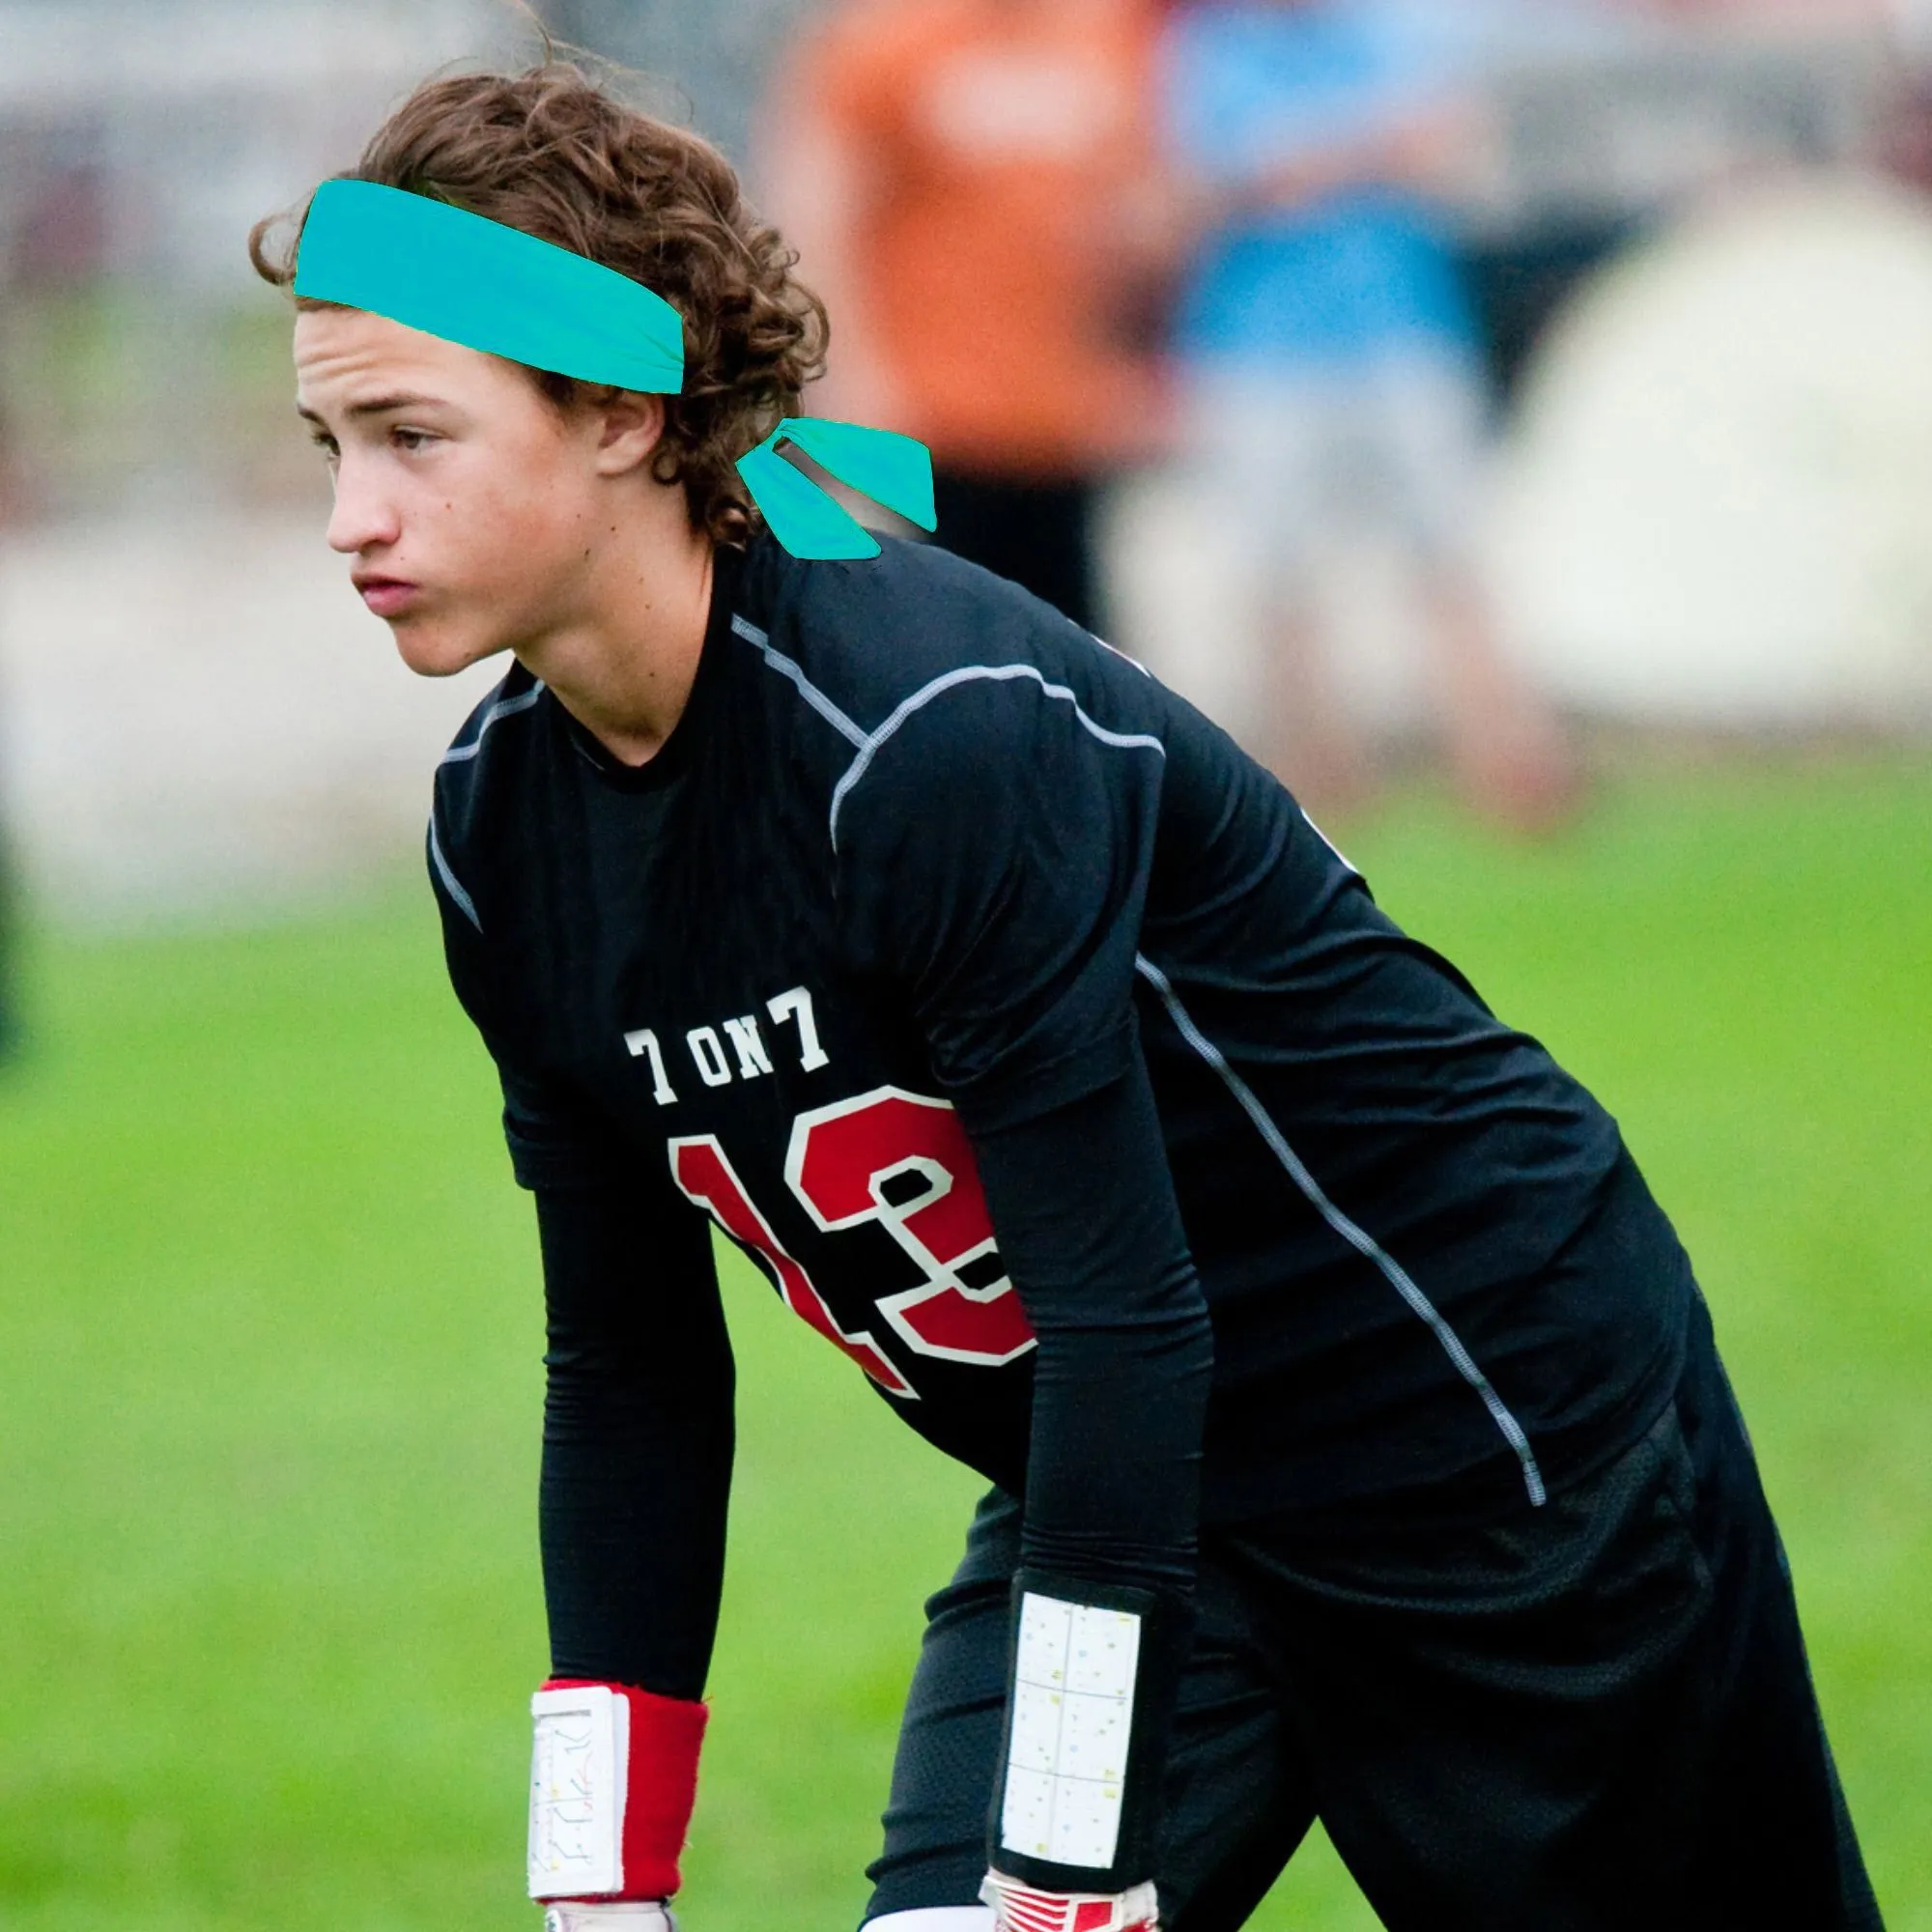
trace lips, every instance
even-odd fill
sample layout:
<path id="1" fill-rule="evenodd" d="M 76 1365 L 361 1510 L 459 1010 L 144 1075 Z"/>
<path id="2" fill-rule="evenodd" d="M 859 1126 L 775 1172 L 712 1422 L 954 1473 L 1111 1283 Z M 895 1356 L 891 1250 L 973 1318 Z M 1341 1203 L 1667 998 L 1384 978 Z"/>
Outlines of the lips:
<path id="1" fill-rule="evenodd" d="M 404 581 L 382 578 L 369 578 L 360 581 L 357 585 L 368 608 L 380 615 L 386 616 L 396 612 L 417 594 L 418 586 Z"/>

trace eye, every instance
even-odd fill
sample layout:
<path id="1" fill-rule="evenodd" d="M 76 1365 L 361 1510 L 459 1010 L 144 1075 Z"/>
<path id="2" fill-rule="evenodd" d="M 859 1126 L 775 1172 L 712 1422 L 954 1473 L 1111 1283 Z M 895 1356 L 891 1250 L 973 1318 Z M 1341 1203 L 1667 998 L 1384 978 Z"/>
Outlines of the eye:
<path id="1" fill-rule="evenodd" d="M 392 437 L 410 440 L 408 446 L 412 454 L 424 444 L 438 440 L 435 434 L 398 426 L 391 431 Z M 331 457 L 337 454 L 333 438 L 322 432 L 311 432 L 309 439 L 312 445 L 323 450 Z"/>

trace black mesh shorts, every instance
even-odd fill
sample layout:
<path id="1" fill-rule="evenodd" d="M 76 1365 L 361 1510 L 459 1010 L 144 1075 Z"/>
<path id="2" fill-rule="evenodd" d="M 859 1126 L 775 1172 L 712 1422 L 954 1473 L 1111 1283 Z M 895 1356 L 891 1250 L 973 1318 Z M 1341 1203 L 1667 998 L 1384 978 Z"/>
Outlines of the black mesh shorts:
<path id="1" fill-rule="evenodd" d="M 1167 1776 L 1160 1884 L 1163 1932 L 1226 1932 L 1246 1922 L 1317 1817 L 1390 1932 L 1705 1932 L 1789 1924 L 1819 1932 L 1881 1925 L 1815 1702 L 1783 1550 L 1698 1296 L 1685 1372 L 1674 1399 L 1638 1441 L 1585 1481 L 1496 1525 L 1451 1529 L 1422 1521 L 1348 1535 L 1255 1521 L 1204 1533 L 1194 1651 L 1181 1690 Z M 1019 1505 L 997 1489 L 980 1504 L 957 1575 L 927 1605 L 927 1627 L 905 1715 L 867 1916 L 974 1903 L 981 1877 L 1006 1682 L 1009 1578 L 1018 1559 Z"/>

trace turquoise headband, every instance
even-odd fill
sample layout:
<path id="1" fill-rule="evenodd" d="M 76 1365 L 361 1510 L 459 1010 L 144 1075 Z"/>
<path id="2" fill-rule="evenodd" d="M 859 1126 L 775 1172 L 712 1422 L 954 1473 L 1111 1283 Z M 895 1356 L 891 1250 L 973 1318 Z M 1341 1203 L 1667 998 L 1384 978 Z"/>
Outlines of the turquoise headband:
<path id="1" fill-rule="evenodd" d="M 294 293 L 376 313 L 437 336 L 540 369 L 643 393 L 679 394 L 684 384 L 683 319 L 671 304 L 634 278 L 526 232 L 422 195 L 360 181 L 333 180 L 321 185 L 311 199 L 298 248 Z M 929 531 L 936 528 L 930 458 L 923 443 L 888 431 L 814 418 L 786 417 L 735 466 L 776 539 L 797 556 L 852 559 L 879 555 L 879 543 L 810 477 L 776 453 L 781 440 L 795 441 L 835 476 Z"/>

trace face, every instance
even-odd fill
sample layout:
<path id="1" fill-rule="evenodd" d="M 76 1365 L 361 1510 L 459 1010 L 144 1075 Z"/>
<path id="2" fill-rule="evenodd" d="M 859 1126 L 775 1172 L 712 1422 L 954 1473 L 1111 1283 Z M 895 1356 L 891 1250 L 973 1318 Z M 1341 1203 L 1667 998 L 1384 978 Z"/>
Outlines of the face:
<path id="1" fill-rule="evenodd" d="M 585 410 L 562 423 L 521 370 L 504 360 L 361 310 L 298 310 L 294 338 L 298 407 L 326 454 L 335 497 L 327 538 L 358 577 L 384 577 L 415 586 L 405 598 L 370 603 L 391 626 L 402 658 L 417 673 L 440 677 L 500 651 L 539 646 L 545 637 L 582 618 L 598 558 L 612 536 L 613 481 L 662 494 L 645 462 L 663 426 L 661 399 L 627 394 L 609 410 Z"/>

